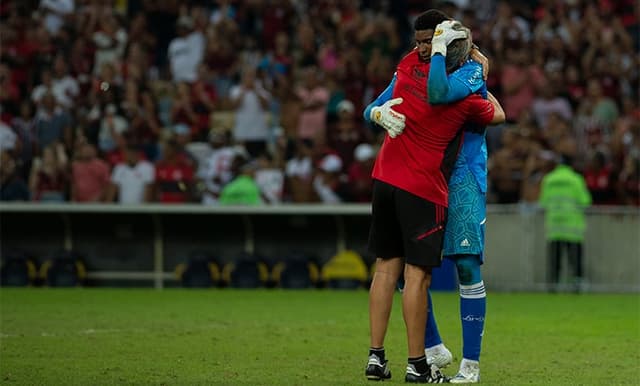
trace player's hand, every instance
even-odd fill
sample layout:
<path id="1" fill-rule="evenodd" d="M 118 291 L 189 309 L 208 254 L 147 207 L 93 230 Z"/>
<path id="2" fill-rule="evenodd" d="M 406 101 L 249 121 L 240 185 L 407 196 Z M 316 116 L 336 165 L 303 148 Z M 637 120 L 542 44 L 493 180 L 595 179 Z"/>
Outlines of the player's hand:
<path id="1" fill-rule="evenodd" d="M 392 107 L 403 102 L 403 98 L 395 98 L 386 102 L 381 106 L 374 107 L 371 111 L 370 116 L 371 120 L 385 129 L 392 139 L 401 134 L 405 126 L 405 115 L 397 112 L 392 109 Z"/>
<path id="2" fill-rule="evenodd" d="M 467 38 L 467 32 L 461 29 L 462 25 L 460 22 L 453 20 L 446 20 L 437 25 L 433 35 L 432 42 L 431 56 L 437 53 L 446 56 L 447 49 L 445 48 L 454 40 Z"/>
<path id="3" fill-rule="evenodd" d="M 489 65 L 489 60 L 477 47 L 472 49 L 470 55 L 471 59 L 475 61 L 480 64 L 481 64 L 483 71 L 483 78 L 486 82 L 488 75 L 490 66 Z"/>

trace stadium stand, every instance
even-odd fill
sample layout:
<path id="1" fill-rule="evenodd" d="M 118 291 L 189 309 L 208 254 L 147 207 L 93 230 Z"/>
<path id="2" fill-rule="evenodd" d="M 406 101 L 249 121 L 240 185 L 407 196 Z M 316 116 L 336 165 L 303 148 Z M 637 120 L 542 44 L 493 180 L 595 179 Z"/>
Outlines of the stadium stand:
<path id="1" fill-rule="evenodd" d="M 473 29 L 474 41 L 490 59 L 489 88 L 503 103 L 510 122 L 489 131 L 490 175 L 489 203 L 534 202 L 550 155 L 573 154 L 576 168 L 593 177 L 592 190 L 606 193 L 605 204 L 640 205 L 640 110 L 638 99 L 640 58 L 637 2 L 630 0 L 515 2 L 492 0 L 418 1 L 414 0 L 343 2 L 321 0 L 291 1 L 170 2 L 158 9 L 153 2 L 121 1 L 104 3 L 86 0 L 71 2 L 40 2 L 36 0 L 5 0 L 0 6 L 0 33 L 3 39 L 0 61 L 0 200 L 120 202 L 104 187 L 112 182 L 116 165 L 127 165 L 126 148 L 134 145 L 155 169 L 141 202 L 201 202 L 208 193 L 200 171 L 207 149 L 191 143 L 206 144 L 210 130 L 227 132 L 235 149 L 244 147 L 252 161 L 265 151 L 270 161 L 259 165 L 259 170 L 280 170 L 284 178 L 260 178 L 260 187 L 272 197 L 264 202 L 321 202 L 312 184 L 322 172 L 319 162 L 329 154 L 341 157 L 341 167 L 333 173 L 347 177 L 356 157 L 352 150 L 360 143 L 378 146 L 382 135 L 364 126 L 359 112 L 388 84 L 396 60 L 412 46 L 411 22 L 416 15 L 430 7 L 441 8 Z M 260 111 L 256 99 L 235 99 L 236 90 L 253 85 L 268 97 Z M 359 178 L 338 195 L 341 201 L 364 201 Z M 257 134 L 244 128 L 249 123 L 235 118 L 235 111 L 243 111 L 242 119 L 253 119 L 266 129 Z M 240 83 L 243 68 L 255 71 L 254 83 Z M 64 157 L 51 157 L 46 150 L 48 145 L 64 149 Z M 308 146 L 307 152 L 293 152 L 303 140 Z M 217 167 L 228 168 L 228 162 L 217 156 Z M 589 163 L 597 152 L 599 165 Z"/>

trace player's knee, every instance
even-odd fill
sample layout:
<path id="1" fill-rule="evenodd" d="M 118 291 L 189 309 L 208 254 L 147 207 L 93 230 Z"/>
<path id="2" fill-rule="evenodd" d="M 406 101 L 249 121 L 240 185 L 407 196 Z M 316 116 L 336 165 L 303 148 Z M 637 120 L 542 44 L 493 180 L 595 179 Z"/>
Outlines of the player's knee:
<path id="1" fill-rule="evenodd" d="M 474 284 L 479 283 L 482 279 L 480 268 L 480 259 L 478 255 L 459 255 L 455 260 L 458 273 L 459 281 L 461 285 L 470 285 Z"/>

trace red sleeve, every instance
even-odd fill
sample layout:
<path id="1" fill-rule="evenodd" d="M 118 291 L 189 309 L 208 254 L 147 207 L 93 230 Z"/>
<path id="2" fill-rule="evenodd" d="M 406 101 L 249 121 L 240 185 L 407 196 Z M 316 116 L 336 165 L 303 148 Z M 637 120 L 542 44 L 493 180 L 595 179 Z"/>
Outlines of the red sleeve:
<path id="1" fill-rule="evenodd" d="M 484 99 L 478 94 L 474 94 L 465 99 L 468 103 L 469 109 L 469 121 L 477 124 L 481 126 L 486 126 L 490 124 L 494 117 L 495 109 L 492 103 Z"/>

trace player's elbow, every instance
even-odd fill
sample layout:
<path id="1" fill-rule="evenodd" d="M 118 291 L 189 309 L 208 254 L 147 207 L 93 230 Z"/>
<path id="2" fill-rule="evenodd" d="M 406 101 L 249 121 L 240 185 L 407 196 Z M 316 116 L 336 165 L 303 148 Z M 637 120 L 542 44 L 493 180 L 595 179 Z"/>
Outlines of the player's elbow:
<path id="1" fill-rule="evenodd" d="M 492 118 L 491 124 L 500 124 L 505 122 L 506 120 L 506 116 L 503 110 L 496 110 L 494 113 L 493 120 Z"/>

